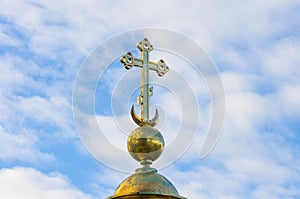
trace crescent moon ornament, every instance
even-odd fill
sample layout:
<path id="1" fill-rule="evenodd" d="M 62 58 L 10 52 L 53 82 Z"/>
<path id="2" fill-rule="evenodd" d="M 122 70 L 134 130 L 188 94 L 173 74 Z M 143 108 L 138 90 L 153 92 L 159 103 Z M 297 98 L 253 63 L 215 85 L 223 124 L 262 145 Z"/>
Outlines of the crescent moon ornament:
<path id="1" fill-rule="evenodd" d="M 136 114 L 134 109 L 134 105 L 132 105 L 131 110 L 131 115 L 134 122 L 139 126 L 150 126 L 154 127 L 158 123 L 159 117 L 158 111 L 156 109 L 155 116 L 151 119 L 149 119 L 149 99 L 151 95 L 152 97 L 153 91 L 153 87 L 149 88 L 149 70 L 156 71 L 157 75 L 161 77 L 169 71 L 169 67 L 166 65 L 165 61 L 161 59 L 157 62 L 153 62 L 149 61 L 149 54 L 152 49 L 153 51 L 153 47 L 146 37 L 137 44 L 137 48 L 139 49 L 141 56 L 140 58 L 136 58 L 129 52 L 120 58 L 120 61 L 124 66 L 127 70 L 131 69 L 133 66 L 141 68 L 140 94 L 137 98 L 137 105 L 141 105 L 141 117 Z"/>
<path id="2" fill-rule="evenodd" d="M 141 117 L 140 117 L 136 114 L 134 109 L 134 105 L 132 105 L 131 110 L 131 116 L 134 122 L 139 126 L 149 126 L 153 127 L 157 125 L 159 120 L 159 116 L 158 111 L 156 108 L 155 115 L 151 120 L 148 121 L 150 122 L 144 122 Z"/>
<path id="3" fill-rule="evenodd" d="M 149 125 L 153 127 L 157 125 L 159 120 L 159 115 L 157 110 L 156 108 L 155 115 L 151 120 L 150 119 Z"/>
<path id="4" fill-rule="evenodd" d="M 139 126 L 144 126 L 143 123 L 142 118 L 138 116 L 135 112 L 134 107 L 134 105 L 132 105 L 131 110 L 131 116 L 134 122 Z"/>

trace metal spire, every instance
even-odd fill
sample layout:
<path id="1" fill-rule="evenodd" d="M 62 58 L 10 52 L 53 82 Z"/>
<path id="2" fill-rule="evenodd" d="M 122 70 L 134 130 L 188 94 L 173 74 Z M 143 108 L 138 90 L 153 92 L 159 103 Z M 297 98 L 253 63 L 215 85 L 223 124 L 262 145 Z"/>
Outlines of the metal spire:
<path id="1" fill-rule="evenodd" d="M 134 106 L 132 106 L 131 111 L 132 118 L 139 127 L 133 130 L 129 136 L 127 142 L 127 147 L 129 154 L 143 166 L 137 169 L 135 173 L 126 178 L 118 187 L 113 196 L 106 199 L 187 199 L 184 197 L 180 196 L 173 184 L 166 178 L 158 173 L 156 169 L 151 167 L 152 162 L 158 159 L 162 153 L 165 145 L 163 135 L 154 127 L 158 121 L 158 114 L 157 109 L 154 118 L 149 120 L 149 97 L 153 94 L 153 89 L 149 87 L 149 70 L 155 70 L 160 77 L 170 70 L 169 68 L 162 59 L 157 62 L 153 62 L 149 61 L 149 53 L 153 48 L 153 47 L 146 38 L 136 44 L 141 54 L 141 58 L 136 58 L 129 52 L 119 59 L 124 65 L 126 69 L 130 69 L 134 66 L 141 68 L 140 94 L 137 99 L 137 104 L 141 106 L 141 118 L 134 111 Z"/>

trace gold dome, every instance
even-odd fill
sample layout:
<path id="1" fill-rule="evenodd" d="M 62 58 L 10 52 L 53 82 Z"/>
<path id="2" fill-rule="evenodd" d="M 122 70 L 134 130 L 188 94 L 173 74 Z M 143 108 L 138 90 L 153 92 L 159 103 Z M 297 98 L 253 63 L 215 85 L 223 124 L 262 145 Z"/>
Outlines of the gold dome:
<path id="1" fill-rule="evenodd" d="M 156 129 L 152 127 L 148 126 L 144 126 L 136 128 L 133 132 L 132 132 L 128 138 L 127 147 L 130 154 L 134 159 L 138 161 L 142 164 L 147 164 L 147 162 L 151 164 L 151 162 L 155 161 L 161 154 L 163 150 L 164 146 L 164 141 L 163 137 L 160 132 Z"/>
<path id="2" fill-rule="evenodd" d="M 142 199 L 140 198 L 149 199 L 156 199 L 160 198 L 171 199 L 186 199 L 183 197 L 179 196 L 178 192 L 171 182 L 163 176 L 157 173 L 157 170 L 152 168 L 141 168 L 136 170 L 136 173 L 130 176 L 123 181 L 116 190 L 113 196 L 112 196 L 107 199 Z"/>

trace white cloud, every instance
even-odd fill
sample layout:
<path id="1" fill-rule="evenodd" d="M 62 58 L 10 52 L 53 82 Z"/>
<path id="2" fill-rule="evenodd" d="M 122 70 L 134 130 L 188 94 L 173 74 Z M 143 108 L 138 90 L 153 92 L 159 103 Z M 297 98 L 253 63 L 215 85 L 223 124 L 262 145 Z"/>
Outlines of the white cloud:
<path id="1" fill-rule="evenodd" d="M 20 111 L 25 115 L 23 116 L 28 117 L 41 125 L 45 125 L 45 127 L 48 125 L 52 125 L 58 128 L 57 132 L 54 131 L 60 139 L 66 137 L 73 137 L 74 135 L 71 122 L 72 122 L 72 118 L 70 114 L 71 112 L 71 108 L 69 102 L 65 98 L 58 96 L 54 96 L 49 99 L 41 98 L 43 97 L 34 96 L 30 98 L 24 98 L 20 97 L 16 102 L 20 108 Z"/>
<path id="2" fill-rule="evenodd" d="M 299 93 L 300 88 L 300 84 L 289 84 L 284 86 L 279 90 L 278 95 L 278 99 L 281 105 L 281 108 L 283 108 L 283 113 L 281 114 L 286 114 L 288 118 L 292 118 L 296 119 L 300 114 L 300 91 Z"/>
<path id="3" fill-rule="evenodd" d="M 47 162 L 52 161 L 55 159 L 51 154 L 44 153 L 40 152 L 38 147 L 37 146 L 38 141 L 39 143 L 38 137 L 33 133 L 29 131 L 24 130 L 21 132 L 14 133 L 10 133 L 6 132 L 4 128 L 0 125 L 0 152 L 1 150 L 0 156 L 0 160 L 4 161 L 16 160 L 20 160 L 24 162 L 38 163 L 41 161 Z"/>
<path id="4" fill-rule="evenodd" d="M 11 88 L 15 88 L 19 86 L 23 83 L 25 78 L 26 78 L 20 71 L 16 70 L 12 63 L 11 64 L 10 60 L 5 59 L 1 59 L 0 66 L 0 78 L 1 88 L 0 86 L 1 96 L 5 95 L 3 94 L 8 94 L 8 92 L 12 92 Z"/>
<path id="5" fill-rule="evenodd" d="M 55 78 L 59 73 L 52 69 L 43 69 L 31 60 L 26 60 L 20 56 L 16 55 L 10 55 L 6 54 L 1 58 L 0 71 L 0 81 L 1 85 L 0 104 L 1 113 L 0 117 L 1 125 L 1 151 L 1 160 L 5 161 L 18 160 L 29 163 L 38 163 L 42 161 L 55 159 L 51 153 L 46 153 L 40 148 L 44 140 L 40 137 L 47 137 L 52 139 L 61 140 L 67 138 L 74 137 L 75 130 L 73 128 L 70 102 L 65 97 L 66 94 L 61 91 L 65 85 L 63 81 L 57 81 L 54 83 L 48 83 L 48 78 Z"/>
<path id="6" fill-rule="evenodd" d="M 299 77 L 300 73 L 299 69 L 300 61 L 299 57 L 300 45 L 298 36 L 292 36 L 284 38 L 272 43 L 268 49 L 262 49 L 266 52 L 261 52 L 262 56 L 262 69 L 265 74 L 273 79 L 278 86 L 281 86 L 279 85 L 287 82 L 292 83 L 299 82 Z"/>
<path id="7" fill-rule="evenodd" d="M 11 169 L 5 168 L 0 169 L 0 184 L 1 182 L 0 192 L 1 198 L 18 199 L 41 199 L 39 198 L 48 199 L 58 198 L 71 199 L 89 199 L 93 198 L 89 195 L 84 193 L 73 186 L 66 176 L 61 175 L 63 174 L 52 172 L 54 173 L 45 174 L 35 169 L 31 168 L 16 167 Z"/>

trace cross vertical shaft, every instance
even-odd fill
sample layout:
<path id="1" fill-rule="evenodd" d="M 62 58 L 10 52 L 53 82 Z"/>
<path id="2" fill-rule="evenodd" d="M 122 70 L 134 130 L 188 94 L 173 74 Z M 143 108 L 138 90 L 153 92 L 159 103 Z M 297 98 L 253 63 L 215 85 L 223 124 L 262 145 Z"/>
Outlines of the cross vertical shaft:
<path id="1" fill-rule="evenodd" d="M 149 58 L 149 52 L 145 51 L 142 51 L 141 53 L 141 57 L 143 61 L 143 66 L 141 70 L 141 79 L 140 83 L 141 95 L 141 117 L 142 121 L 148 123 L 149 121 L 149 68 L 148 64 Z"/>

